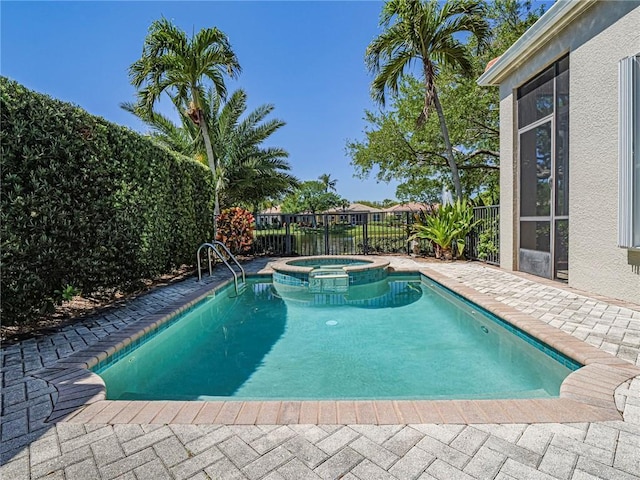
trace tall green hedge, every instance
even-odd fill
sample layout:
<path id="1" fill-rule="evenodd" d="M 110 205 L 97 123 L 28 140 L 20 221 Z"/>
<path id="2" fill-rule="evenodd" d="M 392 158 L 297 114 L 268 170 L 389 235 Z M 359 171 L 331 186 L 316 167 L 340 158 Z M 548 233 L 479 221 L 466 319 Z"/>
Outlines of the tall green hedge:
<path id="1" fill-rule="evenodd" d="M 197 162 L 165 150 L 139 134 L 91 115 L 80 108 L 32 91 L 9 79 L 0 76 L 0 150 L 2 183 L 0 223 L 2 270 L 1 294 L 2 322 L 8 324 L 25 321 L 47 308 L 60 297 L 60 291 L 68 284 L 88 294 L 102 288 L 128 289 L 144 278 L 152 278 L 184 263 L 193 263 L 197 245 L 212 238 L 213 200 L 213 182 L 210 170 Z"/>

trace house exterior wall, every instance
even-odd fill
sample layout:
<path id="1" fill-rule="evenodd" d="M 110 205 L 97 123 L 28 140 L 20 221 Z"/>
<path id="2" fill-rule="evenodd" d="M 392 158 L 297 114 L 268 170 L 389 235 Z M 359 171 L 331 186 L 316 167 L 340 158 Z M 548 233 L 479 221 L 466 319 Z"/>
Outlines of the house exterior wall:
<path id="1" fill-rule="evenodd" d="M 570 97 L 569 166 L 569 283 L 572 287 L 612 297 L 640 303 L 640 271 L 637 260 L 638 253 L 617 247 L 618 191 L 618 63 L 620 59 L 640 52 L 640 2 L 597 2 L 566 28 L 557 34 L 552 41 L 530 56 L 527 61 L 500 84 L 501 148 L 501 265 L 504 269 L 517 270 L 519 196 L 516 109 L 516 89 L 563 55 L 569 52 Z"/>
<path id="2" fill-rule="evenodd" d="M 516 96 L 514 90 L 509 81 L 500 85 L 500 207 L 500 267 L 510 270 L 517 270 L 518 244 L 518 214 L 519 210 L 517 164 L 517 126 L 515 122 L 515 104 Z"/>

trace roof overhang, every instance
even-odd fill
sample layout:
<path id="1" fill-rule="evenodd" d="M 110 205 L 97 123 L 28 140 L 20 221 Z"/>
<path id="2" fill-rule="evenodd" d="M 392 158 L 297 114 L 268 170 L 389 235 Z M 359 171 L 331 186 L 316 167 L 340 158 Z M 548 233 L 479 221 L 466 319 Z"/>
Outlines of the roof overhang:
<path id="1" fill-rule="evenodd" d="M 542 48 L 555 36 L 576 18 L 593 5 L 598 0 L 559 0 L 509 48 L 502 55 L 485 73 L 478 78 L 477 83 L 482 86 L 489 86 L 498 85 L 508 76 L 526 62 L 527 58 Z"/>

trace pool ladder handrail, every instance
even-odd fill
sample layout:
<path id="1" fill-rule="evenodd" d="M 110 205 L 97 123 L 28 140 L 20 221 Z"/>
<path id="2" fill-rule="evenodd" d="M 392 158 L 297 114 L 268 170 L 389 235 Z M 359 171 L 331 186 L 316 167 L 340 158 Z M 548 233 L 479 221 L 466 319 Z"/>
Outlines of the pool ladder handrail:
<path id="1" fill-rule="evenodd" d="M 213 251 L 217 257 L 221 259 L 233 275 L 236 295 L 240 294 L 246 286 L 246 278 L 245 271 L 236 258 L 224 243 L 216 240 L 212 242 L 206 242 L 201 245 L 197 251 L 198 281 L 202 281 L 201 252 L 203 248 L 208 248 L 207 252 L 209 271 L 209 275 L 211 276 L 213 272 L 212 266 L 211 251 Z M 238 279 L 238 274 L 229 263 L 225 257 L 221 253 L 216 246 L 220 246 L 228 256 L 236 265 L 239 269 L 242 277 L 242 282 L 239 286 Z"/>

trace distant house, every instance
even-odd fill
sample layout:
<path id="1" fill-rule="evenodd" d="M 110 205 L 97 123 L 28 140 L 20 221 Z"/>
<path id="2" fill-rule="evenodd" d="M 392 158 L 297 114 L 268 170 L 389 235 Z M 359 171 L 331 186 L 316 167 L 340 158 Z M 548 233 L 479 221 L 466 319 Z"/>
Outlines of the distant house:
<path id="1" fill-rule="evenodd" d="M 347 207 L 343 208 L 339 207 L 333 208 L 322 213 L 331 215 L 330 221 L 334 222 L 349 223 L 356 225 L 360 225 L 366 221 L 369 216 L 368 221 L 377 222 L 381 221 L 383 210 L 365 205 L 360 203 L 352 203 Z"/>
<path id="2" fill-rule="evenodd" d="M 427 211 L 431 210 L 431 205 L 425 203 L 411 202 L 404 202 L 406 203 L 401 203 L 388 208 L 384 211 L 392 213 L 395 212 L 412 212 L 417 213 L 421 211 Z"/>
<path id="3" fill-rule="evenodd" d="M 259 227 L 273 226 L 277 226 L 281 225 L 283 221 L 282 214 L 280 206 L 274 206 L 259 212 L 256 218 L 256 225 Z"/>
<path id="4" fill-rule="evenodd" d="M 312 225 L 314 221 L 314 215 L 310 212 L 301 212 L 294 214 L 282 213 L 280 205 L 263 210 L 259 213 L 256 220 L 256 225 L 259 227 L 276 227 L 278 228 L 286 223 L 293 224 L 295 223 L 308 225 Z M 318 214 L 315 214 L 316 220 L 318 222 Z"/>
<path id="5" fill-rule="evenodd" d="M 395 217 L 399 219 L 406 215 L 407 213 L 412 214 L 416 214 L 422 212 L 428 212 L 432 210 L 432 206 L 428 204 L 415 202 L 405 202 L 386 209 L 385 210 L 386 213 L 394 215 Z"/>
<path id="6" fill-rule="evenodd" d="M 500 259 L 502 268 L 527 272 L 547 278 L 568 281 L 569 285 L 586 291 L 640 303 L 640 1 L 559 0 L 509 49 L 478 79 L 480 86 L 500 85 Z"/>

